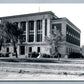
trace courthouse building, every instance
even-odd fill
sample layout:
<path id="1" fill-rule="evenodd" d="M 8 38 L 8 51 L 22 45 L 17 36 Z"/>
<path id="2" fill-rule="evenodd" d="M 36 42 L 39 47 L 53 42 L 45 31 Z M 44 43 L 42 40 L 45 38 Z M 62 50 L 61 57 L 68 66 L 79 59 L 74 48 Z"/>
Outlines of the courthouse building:
<path id="1" fill-rule="evenodd" d="M 52 31 L 55 26 L 61 31 L 64 36 L 66 36 L 66 40 L 63 43 L 62 47 L 60 48 L 60 52 L 64 58 L 65 55 L 67 55 L 71 52 L 80 52 L 80 34 L 81 32 L 79 28 L 78 28 L 71 22 L 66 18 L 60 18 L 56 16 L 53 12 L 49 11 L 45 12 L 41 12 L 29 14 L 19 15 L 14 16 L 2 17 L 0 19 L 3 24 L 4 21 L 13 22 L 11 23 L 16 23 L 19 28 L 23 28 L 24 32 L 22 39 L 23 37 L 23 43 L 21 44 L 18 43 L 17 45 L 17 49 L 19 57 L 23 57 L 28 56 L 28 54 L 31 52 L 35 52 L 33 51 L 43 53 L 50 54 L 50 46 L 45 40 L 45 36 L 48 36 L 49 37 Z M 10 44 L 11 45 L 6 45 L 2 50 L 6 51 L 7 52 L 14 52 L 13 46 Z"/>

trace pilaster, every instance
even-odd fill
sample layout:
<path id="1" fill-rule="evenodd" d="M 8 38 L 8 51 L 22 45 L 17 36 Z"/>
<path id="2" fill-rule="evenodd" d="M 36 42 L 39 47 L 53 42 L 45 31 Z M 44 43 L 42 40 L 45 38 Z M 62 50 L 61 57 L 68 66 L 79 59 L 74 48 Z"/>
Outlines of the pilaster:
<path id="1" fill-rule="evenodd" d="M 42 40 L 44 43 L 45 39 L 45 19 L 43 19 L 42 22 Z"/>
<path id="2" fill-rule="evenodd" d="M 28 20 L 26 23 L 26 42 L 28 42 Z"/>
<path id="3" fill-rule="evenodd" d="M 34 42 L 38 41 L 37 40 L 37 34 L 36 23 L 36 19 L 34 22 Z"/>
<path id="4" fill-rule="evenodd" d="M 51 27 L 50 22 L 50 18 L 48 18 L 47 21 L 47 34 L 48 38 L 50 35 L 50 25 Z"/>

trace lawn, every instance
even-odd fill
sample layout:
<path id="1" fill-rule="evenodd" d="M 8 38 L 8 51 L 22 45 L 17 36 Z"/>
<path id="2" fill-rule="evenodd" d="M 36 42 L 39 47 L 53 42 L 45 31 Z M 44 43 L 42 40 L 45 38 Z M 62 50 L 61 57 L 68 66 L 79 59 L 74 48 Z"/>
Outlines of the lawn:
<path id="1" fill-rule="evenodd" d="M 28 60 L 24 62 L 24 61 L 21 62 L 22 59 L 16 59 L 20 61 L 15 62 L 13 61 L 14 62 L 9 61 L 11 62 L 3 61 L 4 60 L 0 61 L 0 79 L 3 80 L 46 80 L 44 81 L 49 80 L 84 80 L 84 60 L 82 59 L 62 59 L 59 61 L 57 61 L 57 59 L 34 59 L 33 63 L 32 61 L 27 61 L 30 59 L 25 59 Z M 41 62 L 38 62 L 34 60 L 39 60 L 39 61 L 41 60 Z M 49 61 L 53 61 L 54 60 L 54 62 L 50 62 L 49 64 Z M 49 60 L 48 61 L 48 62 L 45 61 Z M 9 59 L 12 60 L 14 59 Z M 7 60 L 6 58 L 5 60 Z M 33 60 L 32 58 L 31 60 Z"/>

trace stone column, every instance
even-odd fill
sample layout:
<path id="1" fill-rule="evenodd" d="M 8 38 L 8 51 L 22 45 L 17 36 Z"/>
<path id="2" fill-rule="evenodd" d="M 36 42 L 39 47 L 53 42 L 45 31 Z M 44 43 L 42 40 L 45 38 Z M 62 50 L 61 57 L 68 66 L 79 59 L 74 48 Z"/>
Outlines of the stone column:
<path id="1" fill-rule="evenodd" d="M 66 24 L 64 20 L 62 23 L 62 30 L 61 28 L 62 34 L 66 36 Z"/>
<path id="2" fill-rule="evenodd" d="M 44 43 L 45 39 L 45 19 L 43 19 L 42 22 L 42 40 Z"/>
<path id="3" fill-rule="evenodd" d="M 20 45 L 17 45 L 17 52 L 19 58 L 20 55 Z M 22 23 L 18 22 L 18 28 L 21 28 L 21 24 Z M 18 43 L 20 43 L 20 40 L 18 40 Z"/>
<path id="4" fill-rule="evenodd" d="M 18 28 L 22 27 L 21 26 L 20 22 L 18 22 Z M 20 40 L 18 38 L 18 43 L 20 43 Z"/>
<path id="5" fill-rule="evenodd" d="M 18 28 L 22 27 L 20 26 L 20 22 L 18 22 Z"/>
<path id="6" fill-rule="evenodd" d="M 66 22 L 64 20 L 62 23 L 62 27 L 61 31 L 64 37 L 66 37 Z M 65 39 L 63 47 L 63 51 L 62 49 L 63 52 L 62 52 L 64 56 L 67 54 L 66 49 L 67 45 L 66 44 L 66 39 Z"/>
<path id="7" fill-rule="evenodd" d="M 51 22 L 50 24 L 50 19 L 51 18 L 47 19 L 47 34 L 48 38 L 50 35 L 50 28 L 51 24 L 50 26 Z"/>
<path id="8" fill-rule="evenodd" d="M 36 19 L 34 22 L 34 42 L 38 41 L 37 40 L 37 34 L 36 23 Z"/>
<path id="9" fill-rule="evenodd" d="M 28 58 L 28 46 L 25 46 L 25 58 Z"/>
<path id="10" fill-rule="evenodd" d="M 28 20 L 26 23 L 26 42 L 28 42 Z"/>
<path id="11" fill-rule="evenodd" d="M 17 46 L 17 52 L 19 58 L 20 55 L 20 45 Z"/>

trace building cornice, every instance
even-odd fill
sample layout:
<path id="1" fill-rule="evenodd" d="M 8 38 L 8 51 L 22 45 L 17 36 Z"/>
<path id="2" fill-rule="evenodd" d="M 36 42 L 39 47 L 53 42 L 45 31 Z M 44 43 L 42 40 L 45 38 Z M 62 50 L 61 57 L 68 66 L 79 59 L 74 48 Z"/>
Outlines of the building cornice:
<path id="1" fill-rule="evenodd" d="M 32 16 L 39 15 L 48 14 L 58 17 L 51 11 L 47 11 L 45 12 L 40 12 L 27 14 L 17 15 L 12 16 L 0 17 L 0 19 L 7 19 L 12 18 L 23 17 Z"/>

